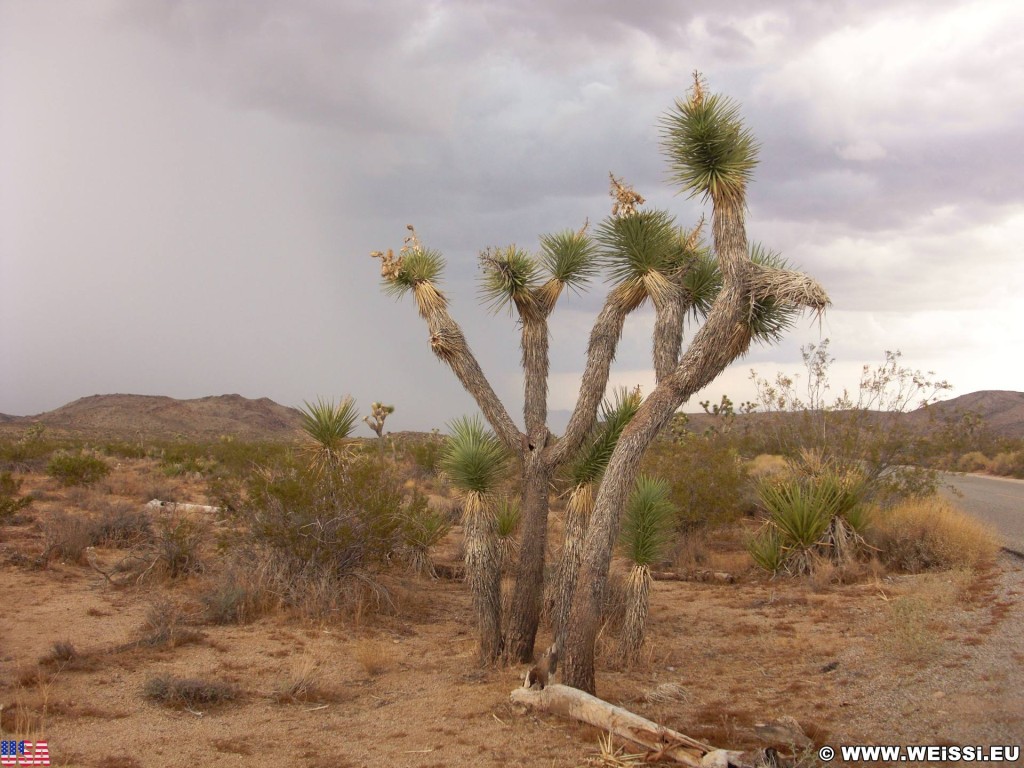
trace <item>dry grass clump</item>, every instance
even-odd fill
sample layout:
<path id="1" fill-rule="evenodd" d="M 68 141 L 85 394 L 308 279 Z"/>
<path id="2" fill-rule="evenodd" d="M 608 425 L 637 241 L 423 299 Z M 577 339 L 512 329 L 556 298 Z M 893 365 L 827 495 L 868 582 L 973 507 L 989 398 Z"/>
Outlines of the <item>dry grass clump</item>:
<path id="1" fill-rule="evenodd" d="M 138 641 L 134 645 L 153 647 L 174 648 L 201 640 L 203 637 L 202 633 L 190 628 L 188 624 L 188 619 L 180 608 L 169 600 L 157 600 L 149 609 Z"/>
<path id="2" fill-rule="evenodd" d="M 199 706 L 208 707 L 238 700 L 242 694 L 238 687 L 228 683 L 190 678 L 179 678 L 163 675 L 148 679 L 144 687 L 144 697 L 168 707 L 194 710 Z"/>
<path id="3" fill-rule="evenodd" d="M 933 659 L 941 653 L 943 645 L 941 635 L 935 617 L 936 613 L 935 608 L 922 598 L 915 596 L 903 596 L 889 603 L 889 613 L 886 620 L 886 630 L 881 636 L 883 645 L 887 651 L 900 658 L 907 661 L 927 662 Z"/>
<path id="4" fill-rule="evenodd" d="M 789 472 L 789 464 L 784 456 L 773 454 L 759 454 L 747 463 L 747 471 L 752 478 L 757 479 L 768 476 L 782 475 Z"/>
<path id="5" fill-rule="evenodd" d="M 394 650 L 391 645 L 382 640 L 365 638 L 358 641 L 353 645 L 352 655 L 369 677 L 375 677 L 387 671 L 393 667 L 395 662 Z"/>
<path id="6" fill-rule="evenodd" d="M 40 666 L 59 672 L 64 671 L 91 671 L 97 667 L 97 660 L 94 655 L 80 652 L 70 640 L 60 640 L 53 643 L 49 651 L 39 661 Z"/>
<path id="7" fill-rule="evenodd" d="M 873 519 L 874 524 L 868 533 L 869 543 L 878 550 L 878 557 L 889 567 L 913 573 L 931 569 L 978 568 L 989 564 L 995 559 L 1000 546 L 998 536 L 991 528 L 967 515 L 945 500 L 934 496 L 921 499 L 912 499 L 886 510 L 879 510 Z"/>
<path id="8" fill-rule="evenodd" d="M 204 608 L 204 617 L 207 622 L 218 625 L 239 624 L 247 624 L 272 608 L 273 603 L 270 596 L 242 578 L 236 569 L 230 568 L 198 596 Z"/>
<path id="9" fill-rule="evenodd" d="M 309 656 L 302 656 L 288 675 L 284 676 L 274 688 L 271 694 L 271 699 L 277 703 L 306 703 L 323 704 L 341 701 L 347 698 L 337 691 L 322 686 L 319 681 L 322 676 L 321 666 L 320 662 Z"/>

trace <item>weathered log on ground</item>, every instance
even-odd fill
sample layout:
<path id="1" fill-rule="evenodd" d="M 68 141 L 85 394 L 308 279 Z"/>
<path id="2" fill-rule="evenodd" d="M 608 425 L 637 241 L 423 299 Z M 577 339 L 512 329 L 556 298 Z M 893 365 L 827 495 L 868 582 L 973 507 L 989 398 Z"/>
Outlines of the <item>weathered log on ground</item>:
<path id="1" fill-rule="evenodd" d="M 153 499 L 145 505 L 149 509 L 162 509 L 167 511 L 176 512 L 218 513 L 221 509 L 216 506 L 179 502 L 164 501 L 157 499 Z"/>
<path id="2" fill-rule="evenodd" d="M 732 574 L 725 572 L 720 572 L 703 569 L 679 573 L 672 571 L 651 571 L 652 578 L 656 581 L 685 581 L 704 582 L 735 583 L 736 579 Z"/>
<path id="3" fill-rule="evenodd" d="M 580 690 L 565 685 L 553 684 L 541 689 L 518 688 L 511 693 L 511 702 L 590 724 L 649 750 L 648 760 L 670 759 L 693 768 L 753 768 L 764 763 L 762 751 L 744 752 L 718 749 L 653 722 L 623 708 L 611 704 Z"/>

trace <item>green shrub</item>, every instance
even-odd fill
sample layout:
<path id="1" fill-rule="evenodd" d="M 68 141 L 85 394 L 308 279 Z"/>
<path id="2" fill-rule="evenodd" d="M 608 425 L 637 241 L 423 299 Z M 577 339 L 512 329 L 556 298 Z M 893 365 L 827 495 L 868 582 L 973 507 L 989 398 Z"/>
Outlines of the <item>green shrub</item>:
<path id="1" fill-rule="evenodd" d="M 391 555 L 401 549 L 408 505 L 398 478 L 387 466 L 372 456 L 353 459 L 335 467 L 317 466 L 317 470 L 253 473 L 243 497 L 231 503 L 242 528 L 241 565 L 247 569 L 260 589 L 274 593 L 277 602 L 303 610 L 308 614 L 321 616 L 342 610 L 365 587 L 349 579 L 356 574 L 362 579 L 372 568 L 386 565 Z M 380 590 L 370 589 L 375 597 L 380 597 Z"/>
<path id="2" fill-rule="evenodd" d="M 701 435 L 686 433 L 676 442 L 663 441 L 653 444 L 644 458 L 642 471 L 649 475 L 666 478 L 670 489 L 670 500 L 676 511 L 676 527 L 683 531 L 705 526 L 720 526 L 734 521 L 751 508 L 751 495 L 746 465 L 735 450 L 728 435 L 715 434 Z"/>
<path id="3" fill-rule="evenodd" d="M 433 476 L 438 473 L 440 459 L 443 447 L 443 441 L 439 435 L 432 435 L 424 439 L 410 439 L 406 446 L 406 451 L 421 474 L 427 476 Z"/>
<path id="4" fill-rule="evenodd" d="M 3 522 L 32 503 L 32 497 L 20 497 L 19 494 L 22 483 L 21 479 L 17 479 L 8 471 L 0 472 L 0 522 Z"/>
<path id="5" fill-rule="evenodd" d="M 149 539 L 153 533 L 150 518 L 145 512 L 130 504 L 124 503 L 114 503 L 99 518 L 92 523 L 96 531 L 94 536 L 96 543 L 117 548 L 129 548 Z"/>
<path id="6" fill-rule="evenodd" d="M 207 535 L 208 527 L 205 523 L 183 515 L 173 515 L 162 520 L 158 521 L 151 545 L 156 563 L 167 577 L 172 579 L 204 571 L 205 565 L 199 550 Z"/>
<path id="7" fill-rule="evenodd" d="M 90 485 L 106 477 L 110 473 L 110 468 L 104 460 L 91 452 L 83 451 L 72 453 L 63 450 L 55 452 L 47 466 L 47 474 L 57 479 L 65 486 L 71 486 Z"/>
<path id="8" fill-rule="evenodd" d="M 217 582 L 200 594 L 200 600 L 203 606 L 206 620 L 214 624 L 244 624 L 253 620 L 263 611 L 264 601 L 258 589 L 246 581 L 235 569 L 229 569 Z"/>

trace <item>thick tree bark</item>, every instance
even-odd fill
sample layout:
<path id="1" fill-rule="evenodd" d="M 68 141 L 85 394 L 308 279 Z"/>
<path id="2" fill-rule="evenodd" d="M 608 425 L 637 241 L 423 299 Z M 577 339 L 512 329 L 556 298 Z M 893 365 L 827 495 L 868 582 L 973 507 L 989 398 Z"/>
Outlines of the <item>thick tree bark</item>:
<path id="1" fill-rule="evenodd" d="M 543 593 L 549 505 L 549 493 L 553 470 L 544 460 L 540 450 L 527 450 L 523 463 L 522 496 L 523 526 L 519 560 L 508 620 L 505 647 L 506 658 L 513 663 L 524 663 L 533 661 L 535 640 L 539 624 Z"/>
<path id="2" fill-rule="evenodd" d="M 675 286 L 675 291 L 663 301 L 657 302 L 655 307 L 656 317 L 653 335 L 653 348 L 652 353 L 657 383 L 668 376 L 677 366 L 681 352 L 683 337 L 683 324 L 687 309 L 686 296 L 679 286 Z"/>
<path id="3" fill-rule="evenodd" d="M 576 455 L 596 423 L 598 409 L 606 389 L 613 360 L 628 312 L 614 292 L 609 296 L 591 331 L 588 347 L 586 366 L 581 381 L 581 388 L 577 402 L 563 437 L 552 447 L 548 460 L 553 467 L 561 466 Z"/>
<path id="4" fill-rule="evenodd" d="M 564 545 L 558 567 L 551 615 L 551 620 L 556 648 L 564 648 L 567 625 L 574 591 L 576 587 L 586 531 L 589 524 L 593 503 L 594 483 L 585 483 L 574 488 L 566 505 Z"/>
<path id="5" fill-rule="evenodd" d="M 495 542 L 491 524 L 491 513 L 482 497 L 474 491 L 465 497 L 464 526 L 464 561 L 466 577 L 470 587 L 477 618 L 479 645 L 479 660 L 482 665 L 491 664 L 500 658 L 503 646 L 501 620 L 500 572 Z"/>

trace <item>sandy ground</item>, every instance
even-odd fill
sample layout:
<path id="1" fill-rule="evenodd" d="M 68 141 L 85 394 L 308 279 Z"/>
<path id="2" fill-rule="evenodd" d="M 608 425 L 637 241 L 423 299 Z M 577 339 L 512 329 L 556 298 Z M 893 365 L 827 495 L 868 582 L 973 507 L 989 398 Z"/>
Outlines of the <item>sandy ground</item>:
<path id="1" fill-rule="evenodd" d="M 0 698 L 4 738 L 47 739 L 54 765 L 107 767 L 221 765 L 256 766 L 576 766 L 597 763 L 599 733 L 594 728 L 515 708 L 507 696 L 521 681 L 524 668 L 478 669 L 468 593 L 461 583 L 393 576 L 385 580 L 398 611 L 339 624 L 314 624 L 277 614 L 243 626 L 202 625 L 195 596 L 216 571 L 179 581 L 116 588 L 84 564 L 34 561 L 42 546 L 37 519 L 87 500 L 81 493 L 69 500 L 53 489 L 21 521 L 0 530 L 0 587 L 9 612 L 0 626 Z M 788 714 L 819 744 L 1021 744 L 1024 740 L 1024 561 L 1005 555 L 984 574 L 938 573 L 916 576 L 866 576 L 856 584 L 834 585 L 742 575 L 737 584 L 659 581 L 654 585 L 646 659 L 634 669 L 617 669 L 603 656 L 598 669 L 598 695 L 721 748 L 760 747 L 753 724 Z M 242 694 L 236 701 L 187 709 L 165 707 L 143 695 L 148 681 L 163 674 L 233 684 Z M 184 636 L 164 646 L 138 646 L 149 616 L 171 605 L 179 609 Z M 318 694 L 304 701 L 281 701 L 280 693 L 298 680 L 315 683 Z M 66 663 L 44 661 L 59 641 L 72 642 L 78 657 Z M 647 699 L 655 687 L 676 683 L 683 695 L 666 702 Z M 727 551 L 716 562 L 730 563 Z"/>

